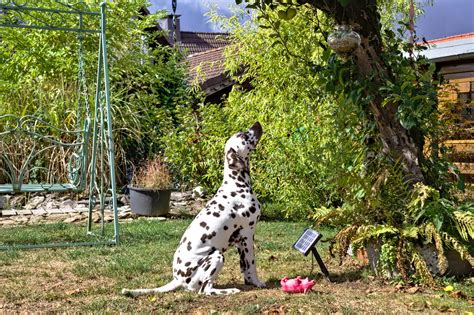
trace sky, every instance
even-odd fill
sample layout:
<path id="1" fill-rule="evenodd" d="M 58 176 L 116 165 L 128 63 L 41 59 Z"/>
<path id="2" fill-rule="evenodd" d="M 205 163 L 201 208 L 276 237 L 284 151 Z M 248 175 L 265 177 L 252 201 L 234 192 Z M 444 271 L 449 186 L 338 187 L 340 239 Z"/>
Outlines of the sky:
<path id="1" fill-rule="evenodd" d="M 474 32 L 474 0 L 434 0 L 434 6 L 425 6 L 425 15 L 420 16 L 416 24 L 418 38 L 424 37 L 428 40 L 465 33 Z M 235 5 L 235 0 L 177 0 L 177 13 L 181 15 L 181 30 L 186 31 L 207 32 L 220 31 L 216 27 L 208 22 L 208 18 L 204 15 L 209 9 L 209 5 L 216 5 L 218 8 L 218 13 L 228 16 L 232 13 L 228 6 Z M 165 9 L 171 12 L 171 0 L 151 0 L 152 6 L 150 10 Z"/>

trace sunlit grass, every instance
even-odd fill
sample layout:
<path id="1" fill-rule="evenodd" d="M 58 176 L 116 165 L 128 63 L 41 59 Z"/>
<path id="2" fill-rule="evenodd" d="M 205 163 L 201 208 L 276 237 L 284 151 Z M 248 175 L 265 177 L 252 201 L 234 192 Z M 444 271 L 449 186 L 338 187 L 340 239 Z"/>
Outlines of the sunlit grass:
<path id="1" fill-rule="evenodd" d="M 240 274 L 239 259 L 234 249 L 226 252 L 226 262 L 217 282 L 217 287 L 237 287 L 243 290 L 239 295 L 219 297 L 207 297 L 192 292 L 178 291 L 150 297 L 128 298 L 119 294 L 122 288 L 154 287 L 162 285 L 171 280 L 171 266 L 172 258 L 180 237 L 189 223 L 189 219 L 159 221 L 141 219 L 121 225 L 121 246 L 106 246 L 10 251 L 0 252 L 0 309 L 5 311 L 26 312 L 52 311 L 69 312 L 189 312 L 195 311 L 216 312 L 232 311 L 247 314 L 271 311 L 300 312 L 340 312 L 344 314 L 364 312 L 379 313 L 406 313 L 422 307 L 425 312 L 444 310 L 467 311 L 470 306 L 466 299 L 454 299 L 438 291 L 425 290 L 421 293 L 412 295 L 396 291 L 394 287 L 361 271 L 357 264 L 350 260 L 348 264 L 339 267 L 336 260 L 329 259 L 327 252 L 327 243 L 319 242 L 318 247 L 331 273 L 340 280 L 335 283 L 328 283 L 318 274 L 319 269 L 310 256 L 306 257 L 292 249 L 292 245 L 308 223 L 304 222 L 263 221 L 258 224 L 256 238 L 258 275 L 267 283 L 267 289 L 257 289 L 244 285 Z M 0 230 L 0 240 L 23 242 L 31 237 L 36 241 L 54 241 L 84 237 L 85 226 L 61 224 L 52 224 L 45 226 L 18 227 Z M 284 276 L 294 277 L 298 275 L 309 276 L 318 280 L 313 293 L 289 295 L 279 289 L 279 280 Z M 455 283 L 456 288 L 468 294 L 472 294 L 465 283 Z M 324 227 L 321 234 L 328 236 L 333 232 Z M 434 299 L 432 304 L 420 303 L 425 299 Z M 392 307 L 387 311 L 389 303 Z"/>

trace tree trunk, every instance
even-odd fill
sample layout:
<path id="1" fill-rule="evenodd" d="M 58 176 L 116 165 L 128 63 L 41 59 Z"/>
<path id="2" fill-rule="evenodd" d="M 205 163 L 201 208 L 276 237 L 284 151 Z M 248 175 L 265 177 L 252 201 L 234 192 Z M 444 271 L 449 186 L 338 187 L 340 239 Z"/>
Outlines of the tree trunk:
<path id="1" fill-rule="evenodd" d="M 376 0 L 351 0 L 346 7 L 342 7 L 337 0 L 327 0 L 323 1 L 303 1 L 324 12 L 335 20 L 337 24 L 349 24 L 361 37 L 361 45 L 354 53 L 355 62 L 357 66 L 360 80 L 371 81 L 373 88 L 366 92 L 371 94 L 372 98 L 370 109 L 374 116 L 385 152 L 395 160 L 400 161 L 405 169 L 412 184 L 425 181 L 419 162 L 422 155 L 421 149 L 417 147 L 415 139 L 409 133 L 400 123 L 396 116 L 398 104 L 394 103 L 383 105 L 383 100 L 378 91 L 384 84 L 385 80 L 390 79 L 392 75 L 390 67 L 384 63 L 380 56 L 383 49 L 382 42 L 380 16 L 378 12 Z"/>

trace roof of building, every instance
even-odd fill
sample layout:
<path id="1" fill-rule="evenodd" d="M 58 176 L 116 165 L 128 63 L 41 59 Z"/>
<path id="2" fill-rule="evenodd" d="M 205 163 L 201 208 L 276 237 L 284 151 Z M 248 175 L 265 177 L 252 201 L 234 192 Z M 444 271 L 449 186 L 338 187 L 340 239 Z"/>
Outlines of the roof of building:
<path id="1" fill-rule="evenodd" d="M 461 59 L 472 58 L 474 57 L 474 32 L 470 33 L 467 33 L 428 41 L 429 48 L 421 53 L 432 61 L 437 62 L 449 61 Z"/>
<path id="2" fill-rule="evenodd" d="M 189 32 L 181 31 L 181 40 L 179 45 L 187 54 L 191 55 L 202 52 L 218 48 L 224 47 L 229 44 L 229 34 L 225 33 L 196 32 Z"/>
<path id="3" fill-rule="evenodd" d="M 224 52 L 225 47 L 221 47 L 189 55 L 187 58 L 189 71 L 189 81 L 193 84 L 199 84 L 204 92 L 209 95 L 233 84 L 233 81 L 227 76 L 224 63 L 225 59 Z"/>

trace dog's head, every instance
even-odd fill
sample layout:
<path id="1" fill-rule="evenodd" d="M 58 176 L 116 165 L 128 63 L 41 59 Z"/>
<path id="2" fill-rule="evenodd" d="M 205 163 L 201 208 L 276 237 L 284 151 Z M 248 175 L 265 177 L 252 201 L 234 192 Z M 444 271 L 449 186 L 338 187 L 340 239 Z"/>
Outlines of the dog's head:
<path id="1" fill-rule="evenodd" d="M 257 122 L 245 132 L 240 132 L 234 135 L 227 141 L 225 146 L 226 160 L 229 167 L 237 169 L 244 168 L 248 165 L 248 157 L 249 153 L 255 149 L 263 133 L 263 129 L 259 122 Z"/>

